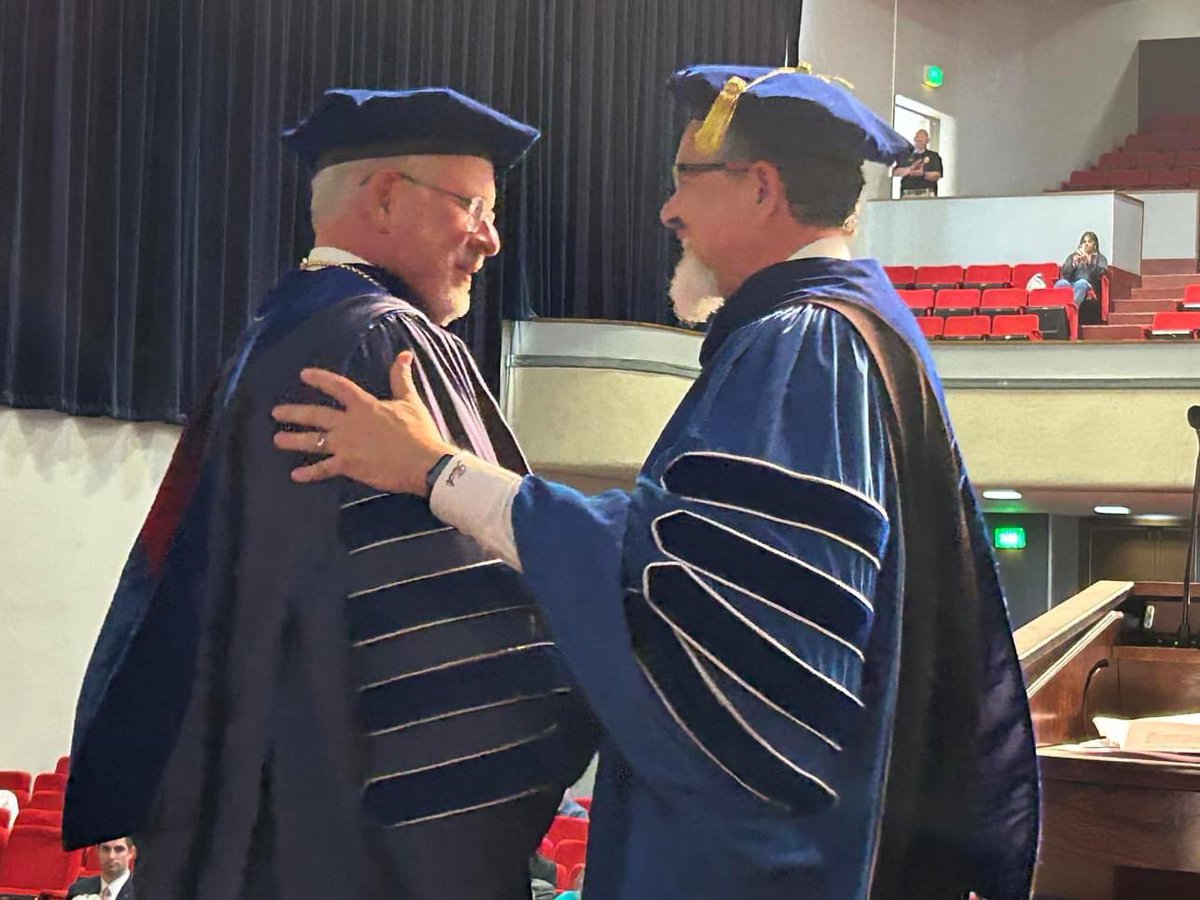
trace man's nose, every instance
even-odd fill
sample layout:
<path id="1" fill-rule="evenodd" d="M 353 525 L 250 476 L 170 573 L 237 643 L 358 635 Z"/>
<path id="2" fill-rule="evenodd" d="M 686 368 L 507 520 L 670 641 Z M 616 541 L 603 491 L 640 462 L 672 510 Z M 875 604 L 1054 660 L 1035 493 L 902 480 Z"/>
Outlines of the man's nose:
<path id="1" fill-rule="evenodd" d="M 485 219 L 481 223 L 480 228 L 472 234 L 472 243 L 479 248 L 484 255 L 489 257 L 494 256 L 500 251 L 501 242 L 497 227 L 493 221 Z"/>
<path id="2" fill-rule="evenodd" d="M 682 224 L 681 220 L 675 215 L 675 210 L 677 194 L 673 192 L 665 201 L 660 210 L 660 221 L 663 226 L 673 231 L 677 230 Z"/>

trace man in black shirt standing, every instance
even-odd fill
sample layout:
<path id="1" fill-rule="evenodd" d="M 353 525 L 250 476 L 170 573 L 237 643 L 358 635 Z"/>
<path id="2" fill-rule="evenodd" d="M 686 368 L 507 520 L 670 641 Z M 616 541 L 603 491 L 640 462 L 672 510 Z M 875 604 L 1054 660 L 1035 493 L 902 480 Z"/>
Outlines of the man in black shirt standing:
<path id="1" fill-rule="evenodd" d="M 922 128 L 913 136 L 914 152 L 910 157 L 893 169 L 892 176 L 901 178 L 901 198 L 929 198 L 936 197 L 938 192 L 937 182 L 943 177 L 943 163 L 939 154 L 928 148 L 929 134 Z"/>

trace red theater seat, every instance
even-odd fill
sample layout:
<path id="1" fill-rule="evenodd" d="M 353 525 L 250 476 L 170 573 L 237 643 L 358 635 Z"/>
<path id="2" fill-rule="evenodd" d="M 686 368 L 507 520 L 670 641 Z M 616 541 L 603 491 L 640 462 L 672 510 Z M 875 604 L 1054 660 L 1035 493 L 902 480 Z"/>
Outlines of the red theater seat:
<path id="1" fill-rule="evenodd" d="M 17 823 L 23 827 L 27 825 L 43 825 L 61 828 L 63 816 L 62 810 L 44 809 L 30 807 L 21 811 L 17 818 Z"/>
<path id="2" fill-rule="evenodd" d="M 94 875 L 100 874 L 99 862 L 95 846 L 84 847 L 79 877 L 90 877 Z M 548 858 L 552 858 L 552 847 L 549 855 L 543 853 L 542 855 Z"/>
<path id="3" fill-rule="evenodd" d="M 1043 334 L 1058 334 L 1071 340 L 1078 339 L 1078 308 L 1075 303 L 1073 290 L 1067 286 L 1062 288 L 1049 288 L 1030 291 L 1028 298 L 1028 307 L 1031 312 L 1037 312 Z"/>
<path id="4" fill-rule="evenodd" d="M 1185 189 L 1189 186 L 1192 173 L 1191 168 L 1173 168 L 1164 170 L 1165 176 L 1161 184 L 1166 187 L 1172 189 Z"/>
<path id="5" fill-rule="evenodd" d="M 991 320 L 988 316 L 958 316 L 947 319 L 943 335 L 943 340 L 982 340 L 990 334 Z"/>
<path id="6" fill-rule="evenodd" d="M 30 772 L 15 770 L 2 770 L 0 774 L 0 790 L 9 790 L 15 795 L 19 806 L 23 807 L 28 804 L 32 793 L 33 776 Z"/>
<path id="7" fill-rule="evenodd" d="M 1131 168 L 1143 168 L 1150 169 L 1158 167 L 1170 167 L 1175 165 L 1176 161 L 1176 153 L 1173 151 L 1167 151 L 1160 150 L 1156 151 L 1142 151 L 1137 154 L 1137 164 Z"/>
<path id="8" fill-rule="evenodd" d="M 70 756 L 61 756 L 56 763 L 55 772 L 64 775 L 68 775 L 70 770 Z"/>
<path id="9" fill-rule="evenodd" d="M 587 842 L 578 840 L 564 840 L 556 844 L 554 861 L 570 870 L 576 865 L 585 862 L 587 851 Z"/>
<path id="10" fill-rule="evenodd" d="M 1027 294 L 1024 288 L 1006 287 L 988 289 L 983 291 L 980 305 L 981 311 L 991 313 L 1011 312 L 1015 313 L 1024 310 L 1027 305 Z"/>
<path id="11" fill-rule="evenodd" d="M 884 266 L 884 270 L 893 286 L 899 289 L 911 289 L 915 283 L 915 267 L 911 266 Z"/>
<path id="12" fill-rule="evenodd" d="M 917 318 L 917 322 L 923 334 L 927 340 L 931 340 L 941 337 L 944 331 L 945 319 L 939 316 L 922 316 Z"/>
<path id="13" fill-rule="evenodd" d="M 1148 336 L 1156 338 L 1175 338 L 1192 339 L 1200 337 L 1200 311 L 1181 311 L 1177 312 L 1155 312 L 1152 324 L 1148 330 Z"/>
<path id="14" fill-rule="evenodd" d="M 982 289 L 1004 287 L 1008 285 L 1012 276 L 1011 267 L 1007 264 L 990 264 L 986 265 L 971 265 L 966 267 L 963 278 L 963 288 L 975 288 Z"/>
<path id="15" fill-rule="evenodd" d="M 75 879 L 80 867 L 82 850 L 64 852 L 61 847 L 62 835 L 58 827 L 30 825 L 14 827 L 0 865 L 0 895 L 64 891 Z"/>
<path id="16" fill-rule="evenodd" d="M 1039 329 L 1039 321 L 1036 315 L 1024 314 L 1026 315 L 996 315 L 992 319 L 991 339 L 1041 341 L 1043 337 Z"/>
<path id="17" fill-rule="evenodd" d="M 43 773 L 36 776 L 33 786 L 33 793 L 36 794 L 43 791 L 52 791 L 61 793 L 65 792 L 67 777 L 68 776 L 56 773 Z"/>
<path id="18" fill-rule="evenodd" d="M 1175 171 L 1172 167 L 1159 166 L 1150 169 L 1148 176 L 1150 184 L 1154 186 L 1167 186 L 1171 184 Z"/>
<path id="19" fill-rule="evenodd" d="M 29 802 L 28 808 L 48 809 L 62 811 L 64 804 L 64 794 L 59 791 L 40 791 L 34 793 Z"/>
<path id="20" fill-rule="evenodd" d="M 1200 284 L 1190 284 L 1185 287 L 1184 297 L 1180 304 L 1180 308 L 1183 310 L 1200 311 Z"/>
<path id="21" fill-rule="evenodd" d="M 580 878 L 584 873 L 585 869 L 585 865 L 581 863 L 574 866 L 570 871 L 567 878 L 568 886 L 568 890 L 577 889 L 580 885 Z"/>
<path id="22" fill-rule="evenodd" d="M 557 847 L 558 843 L 564 840 L 579 840 L 586 841 L 588 836 L 589 820 L 564 816 L 556 816 L 547 834 Z"/>
<path id="23" fill-rule="evenodd" d="M 931 289 L 924 289 L 920 290 L 898 290 L 898 294 L 912 312 L 917 316 L 923 315 L 933 309 L 935 298 L 935 292 Z"/>
<path id="24" fill-rule="evenodd" d="M 1086 170 L 1074 170 L 1071 174 L 1068 183 L 1068 187 L 1075 189 L 1091 189 L 1101 186 L 1106 180 L 1104 174 L 1098 171 Z"/>
<path id="25" fill-rule="evenodd" d="M 1013 266 L 1011 283 L 1012 287 L 1024 290 L 1032 276 L 1040 273 L 1047 287 L 1052 286 L 1059 277 L 1060 269 L 1058 262 L 1044 262 L 1042 263 L 1022 263 Z"/>
<path id="26" fill-rule="evenodd" d="M 920 266 L 916 268 L 915 277 L 915 285 L 916 289 L 929 288 L 935 289 L 948 288 L 958 288 L 963 278 L 963 270 L 961 266 L 953 265 L 941 265 L 939 266 Z"/>
<path id="27" fill-rule="evenodd" d="M 962 289 L 950 288 L 937 291 L 934 307 L 935 314 L 945 316 L 974 315 L 980 306 L 980 291 L 976 289 Z"/>

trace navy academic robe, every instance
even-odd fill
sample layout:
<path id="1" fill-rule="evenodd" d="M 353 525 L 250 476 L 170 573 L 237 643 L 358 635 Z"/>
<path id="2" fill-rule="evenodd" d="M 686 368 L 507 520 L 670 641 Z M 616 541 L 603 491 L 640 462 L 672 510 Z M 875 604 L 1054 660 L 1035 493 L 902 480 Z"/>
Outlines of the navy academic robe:
<path id="1" fill-rule="evenodd" d="M 514 501 L 513 524 L 521 563 L 554 637 L 606 730 L 594 803 L 586 894 L 599 900 L 635 898 L 960 898 L 970 889 L 994 900 L 1027 898 L 1037 846 L 1038 788 L 1031 722 L 1001 592 L 978 510 L 952 435 L 926 344 L 875 262 L 808 259 L 778 264 L 752 276 L 715 317 L 702 349 L 702 372 L 652 450 L 632 493 L 612 492 L 592 498 L 534 477 L 525 478 Z"/>
<path id="2" fill-rule="evenodd" d="M 375 268 L 289 273 L 267 299 L 201 415 L 187 428 L 123 576 L 90 663 L 79 700 L 64 820 L 65 843 L 76 847 L 131 833 L 140 843 L 139 890 L 151 898 L 434 897 L 448 892 L 499 900 L 529 897 L 528 862 L 567 787 L 578 777 L 595 749 L 595 730 L 547 636 L 531 596 L 515 573 L 461 534 L 441 525 L 418 498 L 380 494 L 342 480 L 304 487 L 288 479 L 297 459 L 272 447 L 274 403 L 318 399 L 297 380 L 302 366 L 317 365 L 345 373 L 379 395 L 387 395 L 387 370 L 401 348 L 416 352 L 415 379 L 446 438 L 521 473 L 526 464 L 462 342 L 401 299 L 406 289 Z"/>

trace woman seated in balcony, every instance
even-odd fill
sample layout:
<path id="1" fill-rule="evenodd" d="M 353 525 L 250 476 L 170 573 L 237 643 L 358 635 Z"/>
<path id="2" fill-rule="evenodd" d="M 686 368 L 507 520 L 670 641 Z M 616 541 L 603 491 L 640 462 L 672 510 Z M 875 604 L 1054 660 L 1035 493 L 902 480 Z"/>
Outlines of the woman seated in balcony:
<path id="1" fill-rule="evenodd" d="M 1101 296 L 1101 279 L 1108 268 L 1108 262 L 1099 249 L 1099 239 L 1093 231 L 1085 231 L 1081 236 L 1078 248 L 1066 258 L 1060 269 L 1060 277 L 1055 287 L 1072 287 L 1076 305 L 1080 306 L 1088 295 L 1090 289 L 1097 298 Z"/>

